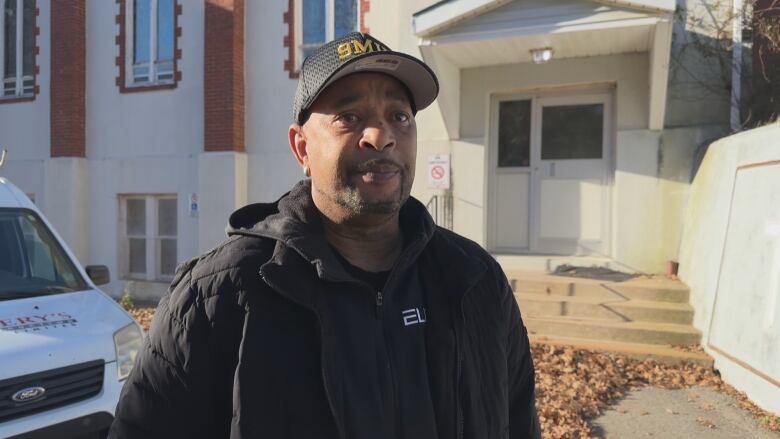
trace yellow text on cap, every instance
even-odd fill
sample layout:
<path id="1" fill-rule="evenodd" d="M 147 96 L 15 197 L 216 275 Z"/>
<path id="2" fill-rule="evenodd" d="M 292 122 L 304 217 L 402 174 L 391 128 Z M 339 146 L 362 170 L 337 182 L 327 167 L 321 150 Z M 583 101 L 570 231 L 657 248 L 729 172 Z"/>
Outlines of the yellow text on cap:
<path id="1" fill-rule="evenodd" d="M 370 39 L 366 39 L 364 43 L 356 39 L 353 39 L 348 42 L 340 44 L 337 48 L 337 52 L 340 60 L 346 59 L 350 57 L 364 53 L 368 53 L 376 51 L 387 51 L 387 48 Z"/>

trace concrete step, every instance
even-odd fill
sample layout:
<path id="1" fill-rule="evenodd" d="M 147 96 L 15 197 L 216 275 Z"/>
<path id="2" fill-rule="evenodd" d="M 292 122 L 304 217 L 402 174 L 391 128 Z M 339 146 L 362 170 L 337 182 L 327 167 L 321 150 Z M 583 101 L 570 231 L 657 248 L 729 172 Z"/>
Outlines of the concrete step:
<path id="1" fill-rule="evenodd" d="M 692 324 L 694 309 L 687 303 L 631 300 L 595 297 L 586 295 L 574 296 L 549 295 L 532 293 L 515 293 L 523 317 L 558 317 L 567 316 L 599 319 L 618 322 L 633 321 L 682 324 Z"/>
<path id="2" fill-rule="evenodd" d="M 529 317 L 522 317 L 530 334 L 552 337 L 575 337 L 593 340 L 616 342 L 641 343 L 667 345 L 691 345 L 698 344 L 702 334 L 690 325 L 685 325 L 669 323 L 655 323 L 631 321 L 611 321 L 599 319 L 566 316 L 560 317 Z"/>
<path id="3" fill-rule="evenodd" d="M 569 346 L 579 349 L 619 354 L 640 360 L 649 359 L 668 364 L 674 365 L 689 362 L 709 368 L 713 367 L 713 358 L 704 353 L 687 351 L 667 345 L 599 341 L 573 337 L 553 337 L 534 335 L 529 337 L 532 343 L 557 346 Z"/>
<path id="4" fill-rule="evenodd" d="M 550 296 L 591 297 L 604 299 L 625 300 L 658 301 L 680 303 L 688 303 L 689 297 L 689 288 L 680 282 L 666 279 L 646 278 L 640 278 L 622 282 L 609 282 L 590 279 L 574 278 L 539 273 L 507 272 L 507 276 L 514 291 L 521 294 L 541 294 Z"/>
<path id="5" fill-rule="evenodd" d="M 494 256 L 500 265 L 507 271 L 513 270 L 531 272 L 551 272 L 561 265 L 588 267 L 594 266 L 607 268 L 627 273 L 634 273 L 637 271 L 629 266 L 625 265 L 606 257 L 590 256 L 571 256 L 549 255 L 527 255 L 495 254 Z"/>

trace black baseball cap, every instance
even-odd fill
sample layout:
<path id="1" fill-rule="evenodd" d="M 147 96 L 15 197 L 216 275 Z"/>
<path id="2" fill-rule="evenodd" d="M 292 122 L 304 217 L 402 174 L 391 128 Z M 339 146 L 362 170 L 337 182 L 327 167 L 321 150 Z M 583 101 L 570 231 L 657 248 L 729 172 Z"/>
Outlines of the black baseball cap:
<path id="1" fill-rule="evenodd" d="M 376 72 L 389 75 L 397 79 L 406 87 L 412 101 L 411 105 L 414 112 L 426 108 L 436 99 L 439 89 L 438 81 L 434 72 L 422 61 L 407 54 L 391 50 L 388 46 L 366 33 L 353 32 L 325 44 L 304 60 L 300 70 L 300 75 L 294 102 L 294 121 L 300 125 L 306 120 L 306 112 L 322 92 L 335 81 L 350 74 L 361 72 Z"/>

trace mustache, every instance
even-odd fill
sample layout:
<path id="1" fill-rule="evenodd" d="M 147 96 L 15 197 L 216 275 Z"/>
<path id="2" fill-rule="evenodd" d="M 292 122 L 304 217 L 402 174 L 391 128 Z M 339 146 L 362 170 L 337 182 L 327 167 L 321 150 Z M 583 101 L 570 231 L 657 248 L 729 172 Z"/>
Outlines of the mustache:
<path id="1" fill-rule="evenodd" d="M 350 167 L 350 173 L 362 173 L 370 171 L 377 168 L 385 168 L 390 167 L 398 171 L 403 172 L 404 168 L 401 164 L 394 161 L 390 159 L 384 158 L 379 159 L 372 159 L 361 163 L 354 166 Z"/>

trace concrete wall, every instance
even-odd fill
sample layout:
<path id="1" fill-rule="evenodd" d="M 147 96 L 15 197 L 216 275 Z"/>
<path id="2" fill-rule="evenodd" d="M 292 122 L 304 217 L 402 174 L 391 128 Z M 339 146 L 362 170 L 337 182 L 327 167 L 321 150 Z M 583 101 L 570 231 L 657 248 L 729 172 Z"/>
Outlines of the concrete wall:
<path id="1" fill-rule="evenodd" d="M 722 139 L 710 146 L 693 181 L 685 212 L 680 257 L 680 278 L 691 287 L 691 302 L 695 309 L 694 325 L 703 332 L 703 346 L 712 356 L 725 381 L 746 392 L 749 398 L 766 409 L 780 414 L 780 333 L 780 188 L 780 125 L 776 124 Z"/>
<path id="2" fill-rule="evenodd" d="M 273 201 L 291 188 L 294 183 L 303 178 L 302 172 L 295 161 L 288 145 L 287 134 L 289 126 L 292 122 L 292 109 L 297 79 L 291 79 L 284 67 L 288 49 L 283 46 L 283 40 L 288 32 L 288 25 L 283 22 L 283 14 L 287 11 L 288 1 L 261 2 L 247 1 L 245 8 L 245 69 L 247 81 L 245 85 L 246 101 L 246 149 L 248 156 L 248 202 Z"/>
<path id="3" fill-rule="evenodd" d="M 178 198 L 178 229 L 177 256 L 180 261 L 195 256 L 198 251 L 198 219 L 187 216 L 189 193 L 198 193 L 198 156 L 203 152 L 203 68 L 204 2 L 185 2 L 179 20 L 183 32 L 177 43 L 183 54 L 178 66 L 183 75 L 175 89 L 121 94 L 115 82 L 119 72 L 114 60 L 120 54 L 113 37 L 119 32 L 115 19 L 119 6 L 115 1 L 87 0 L 87 151 L 90 179 L 90 222 L 94 238 L 91 242 L 88 259 L 83 263 L 106 264 L 111 271 L 113 282 L 104 289 L 117 296 L 129 286 L 119 280 L 118 196 L 122 194 L 176 194 Z M 150 288 L 134 281 L 129 287 L 137 296 L 143 296 L 141 291 Z"/>

